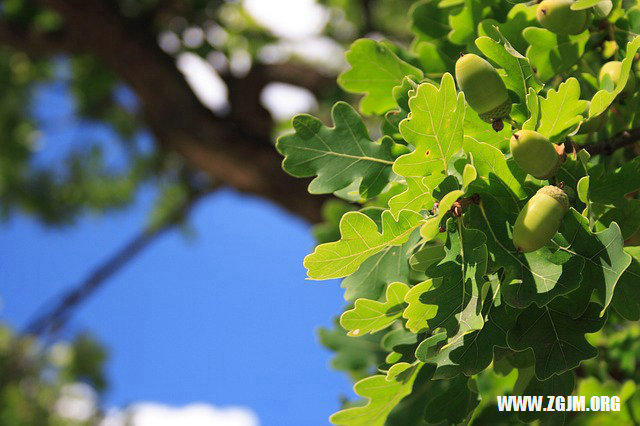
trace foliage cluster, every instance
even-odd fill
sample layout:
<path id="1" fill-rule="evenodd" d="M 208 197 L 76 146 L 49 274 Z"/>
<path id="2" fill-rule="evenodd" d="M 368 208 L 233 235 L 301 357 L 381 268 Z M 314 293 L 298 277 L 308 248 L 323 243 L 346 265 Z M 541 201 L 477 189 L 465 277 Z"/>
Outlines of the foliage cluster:
<path id="1" fill-rule="evenodd" d="M 293 118 L 294 132 L 277 140 L 285 171 L 297 177 L 315 177 L 308 188 L 312 194 L 333 194 L 339 198 L 325 205 L 326 222 L 315 229 L 319 245 L 304 261 L 310 280 L 342 279 L 348 306 L 333 330 L 321 329 L 321 342 L 337 353 L 332 365 L 356 379 L 355 391 L 364 400 L 345 403 L 345 408 L 330 418 L 335 425 L 502 424 L 525 422 L 588 424 L 633 424 L 640 415 L 640 391 L 636 391 L 637 322 L 640 317 L 640 251 L 633 245 L 640 227 L 640 157 L 631 143 L 622 150 L 612 143 L 633 133 L 639 124 L 640 95 L 626 84 L 636 74 L 640 36 L 640 8 L 631 1 L 576 1 L 570 8 L 588 14 L 588 24 L 576 34 L 557 34 L 541 27 L 536 17 L 537 4 L 488 0 L 424 0 L 415 3 L 408 12 L 414 40 L 408 47 L 385 40 L 359 39 L 345 55 L 351 67 L 337 79 L 344 91 L 363 95 L 358 111 L 342 100 L 332 108 L 332 128 L 308 114 Z M 503 129 L 486 122 L 465 101 L 465 94 L 456 88 L 453 69 L 460 53 L 480 55 L 496 68 L 513 103 Z M 511 239 L 516 218 L 528 199 L 543 186 L 552 184 L 563 187 L 571 204 L 553 238 L 542 248 L 524 254 L 516 249 Z M 622 411 L 602 414 L 551 412 L 497 413 L 495 395 L 621 395 Z M 548 181 L 535 178 L 521 169 L 509 152 L 509 140 L 517 130 L 534 130 L 569 154 Z M 615 77 L 598 75 L 604 63 L 621 60 L 620 74 Z"/>

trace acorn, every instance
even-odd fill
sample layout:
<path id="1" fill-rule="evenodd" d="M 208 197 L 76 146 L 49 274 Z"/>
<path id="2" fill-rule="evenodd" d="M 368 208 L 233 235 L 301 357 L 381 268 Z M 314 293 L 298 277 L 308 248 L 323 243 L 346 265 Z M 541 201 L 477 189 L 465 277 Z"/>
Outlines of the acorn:
<path id="1" fill-rule="evenodd" d="M 599 82 L 602 85 L 605 76 L 608 75 L 612 82 L 616 85 L 620 79 L 620 76 L 622 68 L 622 61 L 611 61 L 604 64 L 601 68 L 598 77 Z M 624 89 L 622 93 L 625 94 L 630 94 L 634 91 L 636 84 L 635 80 L 635 76 L 632 69 L 631 70 Z"/>
<path id="2" fill-rule="evenodd" d="M 520 212 L 516 220 L 513 231 L 513 241 L 514 245 L 519 252 L 528 253 L 539 249 L 547 244 L 557 232 L 564 216 L 569 209 L 569 200 L 567 194 L 560 188 L 553 186 L 545 186 L 539 190 L 528 201 Z"/>
<path id="3" fill-rule="evenodd" d="M 555 145 L 540 133 L 530 130 L 520 130 L 513 135 L 510 141 L 510 150 L 513 157 L 522 170 L 538 179 L 547 179 L 553 176 L 561 165 L 563 161 L 563 155 L 562 148 Z"/>
<path id="4" fill-rule="evenodd" d="M 504 83 L 496 70 L 489 62 L 475 54 L 467 54 L 460 57 L 457 61 L 455 67 L 456 80 L 460 89 L 464 92 L 467 103 L 479 116 L 485 122 L 492 123 L 497 131 L 502 129 L 502 120 L 510 114 L 512 104 Z"/>
<path id="5" fill-rule="evenodd" d="M 590 15 L 586 9 L 580 10 L 573 10 L 569 7 L 575 2 L 572 0 L 543 0 L 538 6 L 536 15 L 538 21 L 543 27 L 552 32 L 561 35 L 574 35 L 579 34 L 586 30 L 590 20 Z"/>

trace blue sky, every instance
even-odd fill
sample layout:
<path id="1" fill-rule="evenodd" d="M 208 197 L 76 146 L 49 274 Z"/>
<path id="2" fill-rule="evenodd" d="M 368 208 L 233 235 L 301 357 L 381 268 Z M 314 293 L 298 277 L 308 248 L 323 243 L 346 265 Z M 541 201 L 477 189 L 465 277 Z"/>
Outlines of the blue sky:
<path id="1" fill-rule="evenodd" d="M 99 293 L 79 310 L 69 326 L 68 333 L 89 330 L 111 351 L 107 369 L 110 385 L 105 406 L 122 406 L 137 401 L 153 401 L 173 405 L 202 401 L 218 406 L 241 405 L 256 411 L 262 425 L 326 425 L 328 416 L 337 409 L 339 394 L 351 394 L 351 383 L 341 374 L 328 367 L 331 354 L 318 345 L 314 329 L 321 325 L 328 326 L 344 305 L 339 282 L 306 282 L 302 259 L 314 247 L 308 224 L 265 201 L 224 189 L 200 203 L 190 216 L 197 238 L 189 240 L 177 231 L 166 234 L 113 278 Z M 86 215 L 75 226 L 59 229 L 46 228 L 26 216 L 16 216 L 1 226 L 0 234 L 2 319 L 19 328 L 46 302 L 83 278 L 88 272 L 140 231 L 155 198 L 154 190 L 145 187 L 129 209 L 104 216 Z M 117 162 L 119 157 L 112 133 L 100 124 L 73 121 L 73 107 L 63 83 L 39 87 L 33 113 L 40 119 L 46 143 L 37 160 L 46 164 L 58 160 L 70 148 L 89 141 L 108 147 L 108 154 Z M 149 136 L 141 134 L 141 143 L 149 143 Z"/>

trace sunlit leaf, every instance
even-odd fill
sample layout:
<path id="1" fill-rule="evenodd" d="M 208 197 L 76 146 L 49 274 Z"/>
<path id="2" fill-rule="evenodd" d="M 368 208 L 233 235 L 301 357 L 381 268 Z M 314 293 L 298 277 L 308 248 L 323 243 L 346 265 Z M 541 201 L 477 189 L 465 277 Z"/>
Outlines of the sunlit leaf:
<path id="1" fill-rule="evenodd" d="M 348 335 L 353 336 L 357 336 L 378 331 L 390 326 L 396 319 L 400 318 L 405 307 L 404 298 L 409 288 L 406 284 L 396 282 L 391 284 L 387 287 L 386 296 L 386 301 L 382 302 L 361 298 L 355 301 L 354 308 L 343 313 L 340 319 L 340 323 L 345 329 L 349 331 Z"/>
<path id="2" fill-rule="evenodd" d="M 348 187 L 361 179 L 360 194 L 365 197 L 375 196 L 388 184 L 394 157 L 391 152 L 393 142 L 387 138 L 383 138 L 380 144 L 371 140 L 364 124 L 355 110 L 349 105 L 343 102 L 337 102 L 331 111 L 335 127 L 331 128 L 324 126 L 322 122 L 313 116 L 304 114 L 296 116 L 293 120 L 294 134 L 284 136 L 279 139 L 276 146 L 279 152 L 284 155 L 283 168 L 290 174 L 297 177 L 318 176 L 309 184 L 309 192 L 316 194 L 331 193 Z"/>
<path id="3" fill-rule="evenodd" d="M 404 244 L 409 238 L 412 232 L 423 220 L 421 215 L 411 211 L 405 210 L 400 213 L 397 221 L 388 210 L 382 214 L 382 233 L 380 233 L 374 221 L 364 214 L 359 212 L 350 212 L 344 215 L 340 223 L 341 240 L 319 245 L 314 252 L 305 258 L 304 265 L 308 270 L 308 278 L 321 280 L 344 277 L 356 271 L 362 262 L 389 246 L 398 246 Z"/>
<path id="4" fill-rule="evenodd" d="M 405 76 L 410 76 L 419 81 L 423 75 L 421 70 L 403 61 L 385 45 L 370 39 L 359 39 L 352 44 L 351 48 L 346 54 L 347 61 L 351 64 L 351 68 L 340 75 L 338 81 L 341 87 L 350 93 L 364 93 L 365 95 L 360 104 L 361 111 L 365 114 L 382 114 L 391 109 L 396 105 L 392 92 L 393 88 L 402 83 Z"/>

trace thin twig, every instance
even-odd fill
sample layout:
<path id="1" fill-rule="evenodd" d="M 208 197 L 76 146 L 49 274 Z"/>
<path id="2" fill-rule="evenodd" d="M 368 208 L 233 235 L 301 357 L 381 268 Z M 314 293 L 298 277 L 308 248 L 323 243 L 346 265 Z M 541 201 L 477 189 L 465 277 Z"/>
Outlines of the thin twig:
<path id="1" fill-rule="evenodd" d="M 615 135 L 609 138 L 590 145 L 583 146 L 581 149 L 585 149 L 590 155 L 599 155 L 597 154 L 609 155 L 618 149 L 631 145 L 640 141 L 640 128 L 622 131 Z"/>

